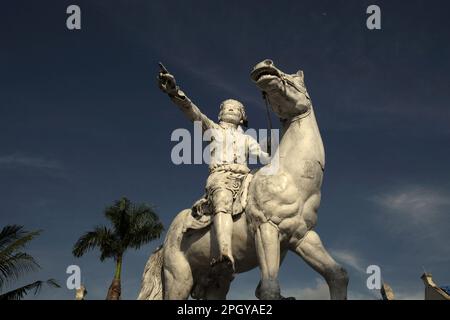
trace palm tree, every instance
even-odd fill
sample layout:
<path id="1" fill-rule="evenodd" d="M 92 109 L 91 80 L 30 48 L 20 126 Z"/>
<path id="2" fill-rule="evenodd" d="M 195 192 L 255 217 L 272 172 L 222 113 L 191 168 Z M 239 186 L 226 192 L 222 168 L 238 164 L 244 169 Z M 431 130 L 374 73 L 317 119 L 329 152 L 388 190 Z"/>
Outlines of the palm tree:
<path id="1" fill-rule="evenodd" d="M 141 246 L 157 238 L 159 238 L 164 228 L 157 215 L 152 208 L 145 204 L 135 205 L 130 202 L 127 198 L 123 197 L 112 205 L 106 208 L 104 212 L 105 216 L 112 224 L 112 229 L 105 226 L 98 226 L 81 236 L 73 247 L 73 256 L 80 257 L 89 250 L 98 247 L 100 250 L 100 260 L 103 261 L 107 258 L 113 258 L 115 261 L 115 271 L 114 276 L 106 297 L 107 300 L 116 300 L 120 299 L 121 291 L 121 273 L 124 253 L 129 248 L 137 249 Z"/>
<path id="2" fill-rule="evenodd" d="M 23 226 L 15 225 L 6 225 L 0 232 L 0 293 L 5 285 L 9 285 L 12 281 L 17 280 L 23 275 L 29 272 L 34 271 L 40 268 L 39 264 L 35 260 L 31 255 L 21 251 L 29 241 L 33 239 L 41 233 L 41 231 L 35 231 L 31 232 L 25 231 Z M 43 284 L 47 284 L 53 287 L 60 287 L 53 278 L 46 281 L 36 281 L 8 292 L 0 294 L 0 300 L 20 300 L 33 289 L 35 295 L 39 292 Z"/>

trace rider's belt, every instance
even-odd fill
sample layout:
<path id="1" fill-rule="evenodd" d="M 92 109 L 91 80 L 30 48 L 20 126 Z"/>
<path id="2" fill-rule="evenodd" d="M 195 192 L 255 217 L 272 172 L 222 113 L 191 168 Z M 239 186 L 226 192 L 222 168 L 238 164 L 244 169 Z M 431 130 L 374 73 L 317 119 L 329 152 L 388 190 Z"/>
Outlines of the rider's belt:
<path id="1" fill-rule="evenodd" d="M 209 169 L 209 173 L 212 174 L 212 173 L 220 170 L 221 171 L 230 171 L 235 173 L 246 174 L 250 172 L 250 170 L 246 165 L 240 164 L 214 164 L 216 165 L 212 165 Z"/>

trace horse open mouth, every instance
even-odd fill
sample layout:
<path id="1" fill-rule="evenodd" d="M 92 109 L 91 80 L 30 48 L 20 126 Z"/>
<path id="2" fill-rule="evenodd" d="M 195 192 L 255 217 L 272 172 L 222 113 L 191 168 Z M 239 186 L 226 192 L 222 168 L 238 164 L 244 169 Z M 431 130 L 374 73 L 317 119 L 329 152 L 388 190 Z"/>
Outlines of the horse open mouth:
<path id="1" fill-rule="evenodd" d="M 259 83 L 265 81 L 270 81 L 277 78 L 281 78 L 277 70 L 273 68 L 269 67 L 264 67 L 255 70 L 251 73 L 251 77 L 254 82 Z"/>

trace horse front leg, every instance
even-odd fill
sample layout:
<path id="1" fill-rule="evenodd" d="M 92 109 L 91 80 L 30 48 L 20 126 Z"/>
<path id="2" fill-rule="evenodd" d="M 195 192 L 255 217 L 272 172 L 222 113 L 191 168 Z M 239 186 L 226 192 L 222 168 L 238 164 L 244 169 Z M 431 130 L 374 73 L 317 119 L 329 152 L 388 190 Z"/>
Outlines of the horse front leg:
<path id="1" fill-rule="evenodd" d="M 326 250 L 323 245 L 318 234 L 314 231 L 310 229 L 303 238 L 291 246 L 292 251 L 293 251 L 305 260 L 313 269 L 323 276 L 327 283 L 329 288 L 330 296 L 331 300 L 343 300 L 347 299 L 347 287 L 349 279 L 346 270 L 337 263 Z"/>
<path id="2" fill-rule="evenodd" d="M 260 225 L 257 229 L 255 238 L 256 250 L 257 255 L 261 272 L 261 280 L 258 292 L 260 300 L 274 300 L 281 299 L 280 288 L 278 279 L 278 275 L 280 263 L 280 245 L 278 228 L 271 223 L 265 222 Z"/>
<path id="3" fill-rule="evenodd" d="M 261 300 L 261 281 L 260 281 L 255 291 L 255 297 Z M 288 251 L 287 248 L 283 249 L 284 248 L 281 248 L 280 259 L 280 267 Z M 283 300 L 295 300 L 295 297 L 285 297 L 281 295 L 280 298 Z"/>

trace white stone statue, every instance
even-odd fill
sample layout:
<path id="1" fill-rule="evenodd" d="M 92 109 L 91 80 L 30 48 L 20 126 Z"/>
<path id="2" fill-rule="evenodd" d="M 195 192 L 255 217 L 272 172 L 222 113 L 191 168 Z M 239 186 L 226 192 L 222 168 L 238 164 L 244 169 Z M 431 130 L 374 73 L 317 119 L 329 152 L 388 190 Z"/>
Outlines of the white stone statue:
<path id="1" fill-rule="evenodd" d="M 86 295 L 87 295 L 87 291 L 84 285 L 81 285 L 80 288 L 76 289 L 76 293 L 75 300 L 84 300 Z"/>
<path id="2" fill-rule="evenodd" d="M 174 219 L 167 233 L 164 244 L 149 258 L 144 271 L 141 290 L 138 299 L 186 299 L 190 296 L 196 299 L 225 299 L 235 273 L 242 273 L 259 266 L 261 270 L 261 279 L 255 293 L 258 299 L 282 299 L 278 279 L 279 266 L 288 250 L 295 252 L 324 277 L 329 287 L 331 299 L 346 299 L 348 279 L 347 273 L 327 252 L 314 228 L 316 223 L 321 194 L 320 190 L 325 166 L 325 157 L 323 145 L 310 98 L 305 87 L 302 71 L 289 75 L 276 68 L 271 60 L 264 60 L 256 65 L 251 73 L 251 78 L 281 121 L 282 137 L 273 159 L 279 159 L 276 171 L 268 175 L 262 168 L 251 175 L 245 161 L 247 154 L 252 153 L 264 158 L 268 157 L 255 141 L 244 135 L 240 128 L 247 120 L 243 104 L 235 100 L 225 100 L 221 106 L 218 125 L 207 118 L 176 85 L 175 78 L 163 68 L 158 77 L 160 86 L 192 121 L 201 121 L 204 130 L 214 129 L 216 138 L 226 136 L 231 143 L 231 157 L 224 157 L 222 152 L 213 152 L 205 197 L 196 202 L 192 208 L 181 211 Z M 235 150 L 241 150 L 244 156 Z"/>

